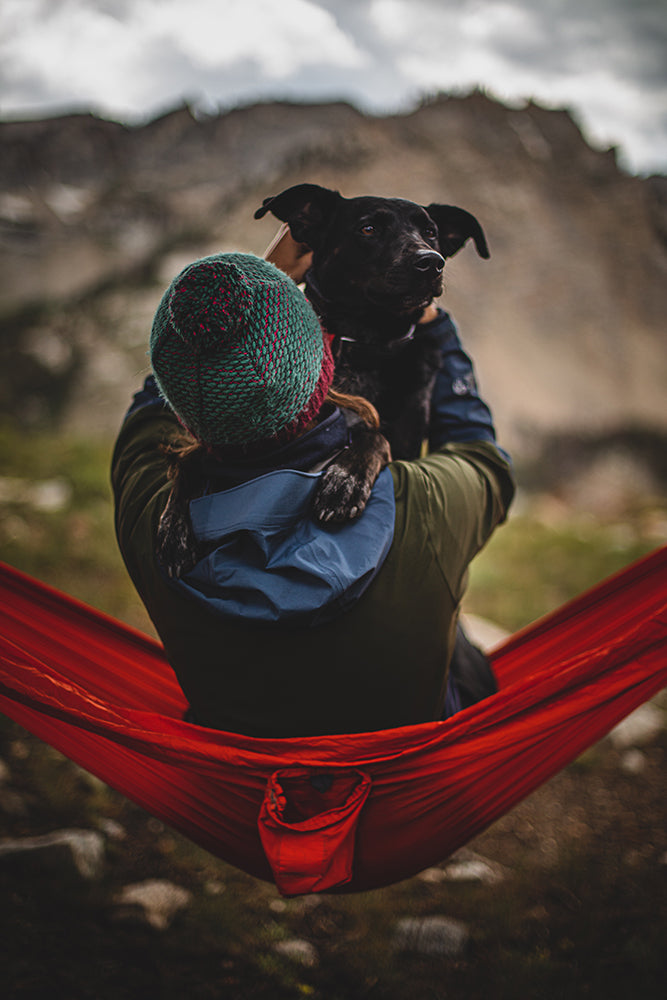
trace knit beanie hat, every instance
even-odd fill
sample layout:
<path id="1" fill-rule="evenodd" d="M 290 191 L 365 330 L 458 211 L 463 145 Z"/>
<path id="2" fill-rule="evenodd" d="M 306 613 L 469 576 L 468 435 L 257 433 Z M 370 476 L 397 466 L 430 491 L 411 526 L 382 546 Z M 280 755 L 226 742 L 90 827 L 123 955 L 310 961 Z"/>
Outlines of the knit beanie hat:
<path id="1" fill-rule="evenodd" d="M 186 267 L 171 283 L 161 301 L 154 318 L 150 341 L 150 358 L 159 389 L 181 421 L 197 440 L 213 450 L 237 448 L 277 438 L 281 443 L 299 434 L 318 413 L 333 377 L 332 353 L 313 309 L 295 283 L 270 262 L 250 254 L 224 253 L 203 258 Z"/>

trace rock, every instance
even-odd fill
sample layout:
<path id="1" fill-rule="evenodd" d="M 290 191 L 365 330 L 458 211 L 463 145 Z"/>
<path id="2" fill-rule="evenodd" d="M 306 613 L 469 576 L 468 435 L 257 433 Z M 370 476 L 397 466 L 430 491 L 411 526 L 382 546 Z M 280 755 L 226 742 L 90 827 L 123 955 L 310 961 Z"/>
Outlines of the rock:
<path id="1" fill-rule="evenodd" d="M 467 925 L 453 918 L 437 915 L 431 917 L 403 918 L 397 923 L 395 934 L 395 943 L 398 950 L 414 952 L 426 955 L 437 955 L 449 957 L 460 957 L 469 939 L 469 931 Z"/>
<path id="2" fill-rule="evenodd" d="M 20 818 L 28 815 L 28 807 L 25 798 L 17 791 L 0 784 L 0 812 L 6 816 L 14 818 Z"/>
<path id="3" fill-rule="evenodd" d="M 474 614 L 466 613 L 461 616 L 461 622 L 470 640 L 484 651 L 488 652 L 500 645 L 508 639 L 510 635 L 508 631 L 495 623 Z"/>
<path id="4" fill-rule="evenodd" d="M 122 918 L 135 917 L 137 909 L 149 925 L 158 930 L 164 930 L 169 926 L 178 912 L 189 904 L 193 895 L 187 890 L 166 880 L 153 879 L 131 884 L 124 887 L 115 899 L 119 909 L 116 915 Z"/>
<path id="5" fill-rule="evenodd" d="M 635 710 L 618 724 L 610 733 L 610 739 L 614 747 L 619 750 L 646 745 L 652 741 L 667 725 L 665 713 L 649 701 Z"/>
<path id="6" fill-rule="evenodd" d="M 19 792 L 12 788 L 8 787 L 11 781 L 11 770 L 7 762 L 0 758 L 0 813 L 6 816 L 16 818 L 26 816 L 28 812 L 27 804 L 24 797 Z"/>
<path id="7" fill-rule="evenodd" d="M 447 880 L 447 875 L 444 868 L 432 867 L 419 872 L 416 878 L 425 883 L 439 883 Z"/>
<path id="8" fill-rule="evenodd" d="M 215 896 L 220 895 L 226 891 L 226 886 L 224 882 L 218 879 L 209 879 L 204 884 L 204 890 L 208 895 Z"/>
<path id="9" fill-rule="evenodd" d="M 320 906 L 322 902 L 322 896 L 315 893 L 311 893 L 291 898 L 288 905 L 290 912 L 298 914 L 303 914 Z"/>
<path id="10" fill-rule="evenodd" d="M 127 835 L 123 826 L 115 820 L 108 817 L 103 817 L 98 823 L 100 831 L 104 834 L 107 839 L 118 842 L 125 840 Z"/>
<path id="11" fill-rule="evenodd" d="M 644 753 L 636 748 L 630 748 L 621 755 L 620 766 L 621 770 L 628 774 L 636 775 L 642 772 L 646 768 L 647 759 Z"/>
<path id="12" fill-rule="evenodd" d="M 491 862 L 469 850 L 464 849 L 453 855 L 443 866 L 430 868 L 423 871 L 417 876 L 421 881 L 435 883 L 447 881 L 468 882 L 478 882 L 486 884 L 493 884 L 503 880 L 504 874 L 500 866 Z"/>
<path id="13" fill-rule="evenodd" d="M 29 743 L 25 740 L 21 739 L 16 739 L 10 745 L 10 753 L 13 758 L 18 761 L 26 760 L 30 757 L 31 751 Z"/>
<path id="14" fill-rule="evenodd" d="M 273 949 L 279 954 L 302 966 L 310 968 L 316 967 L 319 961 L 319 956 L 317 951 L 311 943 L 306 940 L 294 938 L 277 943 Z"/>
<path id="15" fill-rule="evenodd" d="M 446 866 L 445 872 L 447 880 L 463 882 L 472 881 L 490 884 L 502 880 L 502 876 L 496 872 L 490 865 L 480 859 L 472 859 L 468 860 L 455 861 L 451 864 Z"/>
<path id="16" fill-rule="evenodd" d="M 4 841 L 0 845 L 0 863 L 6 863 L 27 865 L 47 874 L 59 874 L 68 871 L 84 879 L 95 879 L 101 875 L 105 854 L 104 837 L 98 831 L 69 829 L 58 831 L 41 836 Z"/>

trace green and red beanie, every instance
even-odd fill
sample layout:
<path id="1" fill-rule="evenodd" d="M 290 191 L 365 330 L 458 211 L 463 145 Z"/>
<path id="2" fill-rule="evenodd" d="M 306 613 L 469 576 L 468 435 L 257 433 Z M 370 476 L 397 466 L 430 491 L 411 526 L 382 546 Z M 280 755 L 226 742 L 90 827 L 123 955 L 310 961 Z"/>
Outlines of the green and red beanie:
<path id="1" fill-rule="evenodd" d="M 296 284 L 273 264 L 250 254 L 226 253 L 203 258 L 186 267 L 172 282 L 160 302 L 153 323 L 150 341 L 150 360 L 161 392 L 183 424 L 197 440 L 213 450 L 242 447 L 272 440 L 286 441 L 299 434 L 319 412 L 332 380 L 334 364 L 330 348 L 314 311 Z"/>

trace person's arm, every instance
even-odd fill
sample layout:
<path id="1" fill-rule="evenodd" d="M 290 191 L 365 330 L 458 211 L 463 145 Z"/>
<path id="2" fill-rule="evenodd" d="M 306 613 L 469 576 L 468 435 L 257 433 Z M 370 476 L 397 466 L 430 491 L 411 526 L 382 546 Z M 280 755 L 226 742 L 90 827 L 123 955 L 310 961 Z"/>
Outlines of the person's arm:
<path id="1" fill-rule="evenodd" d="M 422 320 L 425 334 L 436 339 L 441 352 L 441 364 L 433 390 L 428 455 L 415 461 L 394 463 L 392 467 L 397 490 L 403 492 L 409 507 L 408 517 L 421 517 L 431 539 L 432 546 L 454 599 L 459 601 L 464 591 L 468 564 L 485 544 L 497 526 L 505 520 L 514 495 L 515 486 L 510 457 L 497 444 L 491 411 L 479 394 L 472 361 L 461 345 L 456 329 L 448 314 L 434 305 L 425 310 Z"/>
<path id="2" fill-rule="evenodd" d="M 114 497 L 116 530 L 120 549 L 132 574 L 139 561 L 150 551 L 152 558 L 152 542 L 148 537 L 148 523 L 152 524 L 155 530 L 170 489 L 167 460 L 162 450 L 163 445 L 178 438 L 182 433 L 182 428 L 173 412 L 161 396 L 153 376 L 149 376 L 141 389 L 135 394 L 131 405 L 126 414 L 115 445 L 111 466 L 111 478 Z M 142 533 L 147 536 L 139 541 L 136 528 L 141 519 L 145 527 Z"/>
<path id="3" fill-rule="evenodd" d="M 427 534 L 430 546 L 455 603 L 461 600 L 465 589 L 468 566 L 473 558 L 484 546 L 497 526 L 505 520 L 514 494 L 514 481 L 511 467 L 498 448 L 489 441 L 451 442 L 418 460 L 393 462 L 389 467 L 394 479 L 397 504 L 404 512 L 405 524 Z"/>
<path id="4" fill-rule="evenodd" d="M 479 394 L 473 363 L 461 344 L 456 328 L 449 315 L 441 309 L 436 309 L 435 313 L 427 311 L 422 321 L 423 333 L 436 339 L 441 352 L 441 365 L 436 377 L 432 395 L 429 431 L 429 447 L 432 452 L 447 443 L 458 442 L 486 441 L 497 446 L 495 430 L 491 411 Z M 499 448 L 504 458 L 509 461 L 509 456 Z"/>
<path id="5" fill-rule="evenodd" d="M 288 223 L 284 223 L 280 228 L 264 253 L 264 258 L 282 270 L 298 284 L 302 282 L 312 262 L 312 251 L 307 245 L 296 242 L 292 236 Z"/>

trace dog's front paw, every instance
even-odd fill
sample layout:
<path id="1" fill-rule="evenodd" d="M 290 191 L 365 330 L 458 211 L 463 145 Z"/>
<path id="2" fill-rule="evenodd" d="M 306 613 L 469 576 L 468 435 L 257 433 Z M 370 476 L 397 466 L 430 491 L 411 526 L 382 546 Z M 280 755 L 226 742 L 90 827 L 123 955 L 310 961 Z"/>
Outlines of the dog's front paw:
<path id="1" fill-rule="evenodd" d="M 391 453 L 387 440 L 379 430 L 363 426 L 353 429 L 351 444 L 332 461 L 324 472 L 314 499 L 314 515 L 318 521 L 344 522 L 358 517 L 365 508 L 375 482 L 380 472 L 391 459 Z"/>
<path id="2" fill-rule="evenodd" d="M 370 478 L 364 471 L 355 473 L 343 462 L 336 461 L 325 470 L 314 499 L 314 513 L 317 520 L 324 522 L 344 522 L 358 517 L 365 507 L 369 497 L 375 477 Z"/>

